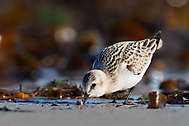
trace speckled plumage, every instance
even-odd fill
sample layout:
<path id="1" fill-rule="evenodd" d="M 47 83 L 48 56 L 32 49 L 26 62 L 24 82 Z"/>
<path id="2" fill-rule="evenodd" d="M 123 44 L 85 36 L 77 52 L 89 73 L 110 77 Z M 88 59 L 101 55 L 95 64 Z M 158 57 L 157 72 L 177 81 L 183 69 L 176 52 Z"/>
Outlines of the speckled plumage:
<path id="1" fill-rule="evenodd" d="M 136 75 L 141 73 L 148 60 L 153 54 L 156 48 L 156 39 L 144 39 L 146 40 L 138 41 L 130 41 L 120 42 L 105 48 L 99 54 L 94 62 L 92 69 L 99 69 L 103 71 L 108 74 L 112 75 L 115 74 L 116 71 L 118 67 L 121 63 L 125 63 L 127 66 L 126 70 L 127 69 L 131 71 Z"/>
<path id="2" fill-rule="evenodd" d="M 93 64 L 92 68 L 84 77 L 82 85 L 86 93 L 87 92 L 88 93 L 90 97 L 98 97 L 104 95 L 102 94 L 112 93 L 116 91 L 123 90 L 130 88 L 136 85 L 142 78 L 150 64 L 153 55 L 156 50 L 162 47 L 162 42 L 159 31 L 156 35 L 150 38 L 138 41 L 129 41 L 119 42 L 103 49 L 97 56 Z M 92 90 L 89 88 L 93 87 Z M 96 84 L 96 87 L 93 85 Z"/>

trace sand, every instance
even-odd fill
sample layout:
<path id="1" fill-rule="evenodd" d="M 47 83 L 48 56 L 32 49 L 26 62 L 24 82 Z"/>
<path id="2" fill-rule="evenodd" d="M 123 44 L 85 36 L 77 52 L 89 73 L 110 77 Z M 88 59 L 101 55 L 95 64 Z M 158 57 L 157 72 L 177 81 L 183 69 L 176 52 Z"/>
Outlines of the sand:
<path id="1" fill-rule="evenodd" d="M 12 111 L 0 111 L 0 126 L 60 126 L 70 126 L 68 125 L 77 126 L 133 126 L 131 125 L 140 126 L 183 126 L 188 125 L 187 123 L 189 119 L 189 105 L 182 106 L 172 107 L 167 107 L 163 109 L 146 109 L 147 105 L 128 106 L 124 106 L 116 107 L 112 104 L 108 104 L 86 105 L 63 105 L 53 106 L 50 104 L 45 104 L 21 103 L 0 103 L 0 108 L 5 106 Z"/>

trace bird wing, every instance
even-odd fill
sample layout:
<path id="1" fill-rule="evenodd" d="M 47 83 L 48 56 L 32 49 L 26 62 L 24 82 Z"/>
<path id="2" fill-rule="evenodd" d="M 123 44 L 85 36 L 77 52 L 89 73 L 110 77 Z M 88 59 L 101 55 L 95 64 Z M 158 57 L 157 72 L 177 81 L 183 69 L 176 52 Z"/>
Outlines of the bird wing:
<path id="1" fill-rule="evenodd" d="M 106 73 L 111 74 L 115 73 L 115 72 L 119 65 L 122 59 L 122 54 L 124 50 L 125 49 L 127 44 L 124 42 L 120 42 L 105 48 L 98 54 L 96 59 L 93 64 L 93 68 L 91 69 L 98 69 L 102 70 Z"/>
<path id="2" fill-rule="evenodd" d="M 156 39 L 145 39 L 145 40 L 132 43 L 129 43 L 126 49 L 124 50 L 122 59 L 121 63 L 122 62 L 126 63 L 127 67 L 128 70 L 132 72 L 133 72 L 134 75 L 139 75 L 144 69 L 147 64 L 151 58 L 153 54 L 157 48 Z"/>
<path id="3" fill-rule="evenodd" d="M 94 62 L 93 67 L 93 69 L 100 69 L 104 71 L 105 73 L 112 74 L 116 73 L 118 67 L 121 63 L 125 63 L 127 67 L 126 67 L 129 71 L 133 72 L 134 75 L 136 75 L 140 74 L 143 70 L 148 61 L 151 60 L 151 57 L 155 51 L 157 47 L 157 39 L 146 39 L 144 40 L 138 41 L 134 41 L 120 42 L 108 47 L 101 51 Z"/>

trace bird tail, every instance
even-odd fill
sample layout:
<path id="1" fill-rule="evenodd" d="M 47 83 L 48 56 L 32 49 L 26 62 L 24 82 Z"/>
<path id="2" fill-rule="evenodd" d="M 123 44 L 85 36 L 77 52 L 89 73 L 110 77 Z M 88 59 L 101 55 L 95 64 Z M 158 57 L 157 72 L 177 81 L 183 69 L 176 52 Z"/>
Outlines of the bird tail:
<path id="1" fill-rule="evenodd" d="M 161 38 L 161 31 L 156 32 L 158 33 L 154 33 L 156 34 L 149 38 L 152 39 L 156 39 L 157 49 L 159 49 L 163 46 L 163 42 Z"/>

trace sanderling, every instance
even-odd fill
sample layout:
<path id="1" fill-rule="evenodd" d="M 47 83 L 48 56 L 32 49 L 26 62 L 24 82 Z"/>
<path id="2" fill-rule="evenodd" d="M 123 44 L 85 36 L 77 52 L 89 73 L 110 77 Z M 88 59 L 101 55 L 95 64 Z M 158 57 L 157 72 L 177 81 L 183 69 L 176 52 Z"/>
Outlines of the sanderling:
<path id="1" fill-rule="evenodd" d="M 129 96 L 131 92 L 135 86 L 142 78 L 150 64 L 153 55 L 156 50 L 161 48 L 163 44 L 162 40 L 161 39 L 161 32 L 159 31 L 153 36 L 149 38 L 143 40 L 137 41 L 129 41 L 119 42 L 103 49 L 97 56 L 93 64 L 92 69 L 86 73 L 83 79 L 82 86 L 85 92 L 85 98 L 84 102 L 86 101 L 87 97 L 99 97 L 105 94 L 107 94 L 122 90 L 130 89 L 128 94 L 124 103 L 127 103 Z"/>

